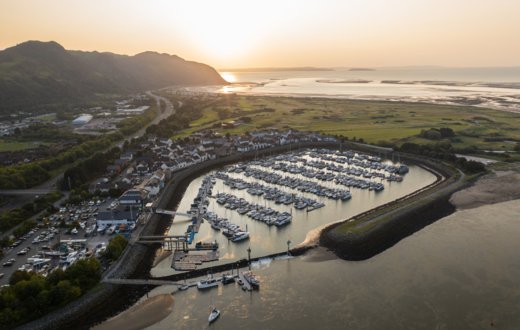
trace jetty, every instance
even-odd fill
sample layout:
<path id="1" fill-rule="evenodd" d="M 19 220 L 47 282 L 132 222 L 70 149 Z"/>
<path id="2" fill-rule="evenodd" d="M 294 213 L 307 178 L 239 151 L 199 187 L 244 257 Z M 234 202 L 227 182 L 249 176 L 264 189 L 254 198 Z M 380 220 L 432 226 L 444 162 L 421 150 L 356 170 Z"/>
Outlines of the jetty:
<path id="1" fill-rule="evenodd" d="M 242 283 L 242 287 L 246 289 L 248 291 L 252 291 L 253 289 L 253 288 L 250 283 L 246 280 L 243 274 L 243 272 L 239 272 L 239 278 Z"/>
<path id="2" fill-rule="evenodd" d="M 206 251 L 202 251 L 194 249 L 191 249 L 187 251 L 179 250 L 175 250 L 173 259 L 171 267 L 177 271 L 189 271 L 197 269 L 197 266 L 201 265 L 206 262 L 217 261 L 219 258 L 219 252 L 214 250 Z"/>

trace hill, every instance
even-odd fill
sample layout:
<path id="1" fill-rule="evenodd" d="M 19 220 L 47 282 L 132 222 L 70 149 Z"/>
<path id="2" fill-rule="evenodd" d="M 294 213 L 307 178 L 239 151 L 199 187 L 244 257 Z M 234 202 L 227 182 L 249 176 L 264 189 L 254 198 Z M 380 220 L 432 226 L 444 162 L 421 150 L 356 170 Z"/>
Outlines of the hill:
<path id="1" fill-rule="evenodd" d="M 32 110 L 52 104 L 76 104 L 100 95 L 128 93 L 174 85 L 209 85 L 226 83 L 214 68 L 204 64 L 185 60 L 177 56 L 152 52 L 146 52 L 131 56 L 108 53 L 73 51 L 67 50 L 55 42 L 28 41 L 0 52 L 0 112 L 5 114 L 21 110 Z"/>

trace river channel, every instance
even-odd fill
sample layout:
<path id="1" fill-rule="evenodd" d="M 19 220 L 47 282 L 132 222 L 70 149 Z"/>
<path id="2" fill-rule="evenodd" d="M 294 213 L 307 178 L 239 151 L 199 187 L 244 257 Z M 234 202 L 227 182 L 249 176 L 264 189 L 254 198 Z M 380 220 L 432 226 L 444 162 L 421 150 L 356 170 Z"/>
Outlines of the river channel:
<path id="1" fill-rule="evenodd" d="M 517 252 L 520 248 L 518 217 L 520 213 L 520 201 L 516 200 L 457 212 L 425 228 L 371 259 L 359 262 L 341 261 L 322 249 L 312 250 L 303 256 L 289 259 L 269 260 L 252 264 L 261 280 L 261 289 L 250 293 L 243 291 L 233 284 L 203 292 L 193 289 L 174 293 L 175 305 L 171 314 L 148 329 L 369 329 L 517 329 L 520 322 L 520 259 Z M 207 321 L 210 305 L 216 305 L 223 314 L 210 328 Z M 175 287 L 163 286 L 149 292 L 151 296 L 174 292 Z"/>

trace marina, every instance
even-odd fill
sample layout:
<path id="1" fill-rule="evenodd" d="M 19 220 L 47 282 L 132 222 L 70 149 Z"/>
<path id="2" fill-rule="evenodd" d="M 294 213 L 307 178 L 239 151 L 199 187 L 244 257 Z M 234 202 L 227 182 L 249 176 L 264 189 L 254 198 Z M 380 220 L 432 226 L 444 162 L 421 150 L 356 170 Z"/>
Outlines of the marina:
<path id="1" fill-rule="evenodd" d="M 190 183 L 173 216 L 173 221 L 166 235 L 186 237 L 186 246 L 169 246 L 178 251 L 158 263 L 151 271 L 153 277 L 172 275 L 181 272 L 226 264 L 247 258 L 249 248 L 253 257 L 263 256 L 286 251 L 302 242 L 318 228 L 363 212 L 413 192 L 435 181 L 435 176 L 422 168 L 410 164 L 406 173 L 402 164 L 362 154 L 345 151 L 322 149 L 304 149 L 223 167 L 200 176 Z M 385 184 L 381 192 L 374 189 L 353 186 L 348 187 L 338 182 L 346 175 L 372 182 Z M 356 170 L 372 173 L 372 179 L 355 176 Z M 200 242 L 200 246 L 219 246 L 216 250 L 196 250 L 196 244 Z M 320 171 L 330 179 L 316 178 L 311 175 Z M 322 162 L 329 164 L 321 169 L 308 165 L 323 166 Z M 339 172 L 333 165 L 342 167 L 344 172 Z M 188 214 L 191 218 L 184 216 L 181 212 Z"/>

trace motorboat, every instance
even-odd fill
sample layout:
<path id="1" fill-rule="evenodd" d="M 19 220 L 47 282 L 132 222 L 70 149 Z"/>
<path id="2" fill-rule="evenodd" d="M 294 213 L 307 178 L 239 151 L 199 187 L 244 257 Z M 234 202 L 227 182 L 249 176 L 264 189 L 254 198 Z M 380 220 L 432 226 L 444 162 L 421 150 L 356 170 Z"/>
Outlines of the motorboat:
<path id="1" fill-rule="evenodd" d="M 205 280 L 199 280 L 201 281 L 197 282 L 197 288 L 203 290 L 201 289 L 206 289 L 219 286 L 217 280 L 212 278 L 209 278 Z"/>
<path id="2" fill-rule="evenodd" d="M 220 312 L 217 308 L 213 308 L 208 318 L 208 322 L 211 324 L 213 322 L 220 316 Z"/>
<path id="3" fill-rule="evenodd" d="M 247 271 L 242 273 L 244 278 L 253 288 L 254 289 L 259 289 L 260 283 L 257 277 L 250 271 Z"/>
<path id="4" fill-rule="evenodd" d="M 235 282 L 235 277 L 233 275 L 227 274 L 223 274 L 222 277 L 222 282 L 223 284 L 227 284 Z"/>
<path id="5" fill-rule="evenodd" d="M 232 238 L 231 236 L 231 241 L 234 242 L 238 242 L 247 239 L 249 239 L 249 232 L 237 232 Z"/>
<path id="6" fill-rule="evenodd" d="M 215 251 L 218 250 L 219 245 L 217 241 L 215 241 L 211 243 L 199 242 L 198 241 L 195 245 L 195 248 L 198 250 L 211 250 Z"/>

